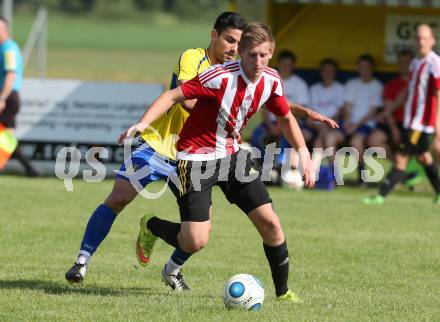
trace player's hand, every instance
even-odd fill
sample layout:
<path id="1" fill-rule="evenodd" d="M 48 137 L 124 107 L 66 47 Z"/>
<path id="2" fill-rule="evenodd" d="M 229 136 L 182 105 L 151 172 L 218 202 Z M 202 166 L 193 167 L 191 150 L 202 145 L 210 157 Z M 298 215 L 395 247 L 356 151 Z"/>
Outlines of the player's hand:
<path id="1" fill-rule="evenodd" d="M 6 102 L 4 100 L 0 100 L 0 114 L 3 112 L 6 106 Z"/>
<path id="2" fill-rule="evenodd" d="M 118 140 L 118 144 L 122 145 L 124 141 L 124 140 L 131 139 L 137 136 L 143 132 L 146 131 L 144 130 L 148 127 L 147 125 L 142 123 L 139 123 L 134 125 L 127 130 L 121 133 L 121 134 Z"/>
<path id="3" fill-rule="evenodd" d="M 339 128 L 339 126 L 336 121 L 335 121 L 332 119 L 317 112 L 313 111 L 312 111 L 309 116 L 309 118 L 310 120 L 326 124 L 328 126 L 331 128 L 336 129 L 334 128 Z"/>
<path id="4" fill-rule="evenodd" d="M 303 172 L 303 177 L 304 185 L 306 188 L 310 188 L 314 187 L 315 183 L 315 173 L 310 155 L 310 154 L 307 148 L 300 148 L 298 152 L 299 154 L 299 164 L 300 168 Z"/>

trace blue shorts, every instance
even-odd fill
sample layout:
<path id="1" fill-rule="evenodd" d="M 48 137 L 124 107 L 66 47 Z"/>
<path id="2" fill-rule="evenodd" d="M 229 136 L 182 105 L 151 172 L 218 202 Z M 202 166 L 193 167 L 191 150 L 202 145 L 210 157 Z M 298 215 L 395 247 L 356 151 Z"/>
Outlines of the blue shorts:
<path id="1" fill-rule="evenodd" d="M 170 188 L 175 195 L 178 196 L 178 189 L 172 182 L 178 182 L 177 171 L 177 162 L 164 157 L 158 153 L 148 145 L 144 143 L 132 152 L 130 158 L 124 161 L 116 175 L 117 178 L 130 181 L 135 188 L 141 190 L 150 183 L 162 179 L 170 179 L 168 182 Z"/>
<path id="2" fill-rule="evenodd" d="M 354 134 L 353 135 L 357 134 L 361 134 L 367 136 L 372 132 L 373 128 L 368 125 L 364 125 L 366 124 L 363 125 L 356 129 Z"/>

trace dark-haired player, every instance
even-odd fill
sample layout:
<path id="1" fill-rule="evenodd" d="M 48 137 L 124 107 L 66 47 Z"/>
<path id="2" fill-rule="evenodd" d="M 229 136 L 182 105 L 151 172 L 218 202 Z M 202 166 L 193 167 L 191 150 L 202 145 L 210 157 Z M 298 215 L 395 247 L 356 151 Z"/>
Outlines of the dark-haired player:
<path id="1" fill-rule="evenodd" d="M 143 144 L 132 153 L 130 160 L 133 167 L 140 169 L 147 166 L 151 173 L 141 179 L 139 183 L 143 187 L 154 181 L 171 176 L 176 172 L 176 164 L 175 136 L 179 134 L 195 102 L 191 100 L 185 100 L 176 104 L 164 115 L 151 125 L 154 131 L 146 131 L 142 136 Z M 218 17 L 211 33 L 211 41 L 209 47 L 205 49 L 199 48 L 189 49 L 181 55 L 173 73 L 170 88 L 172 89 L 191 79 L 212 65 L 234 60 L 236 56 L 242 31 L 247 23 L 239 13 L 225 12 Z M 84 277 L 89 260 L 109 232 L 113 223 L 117 216 L 137 195 L 137 191 L 132 184 L 129 170 L 124 163 L 116 177 L 112 191 L 102 204 L 97 207 L 88 222 L 81 245 L 79 254 L 73 266 L 65 274 L 66 279 L 71 282 L 81 282 Z M 138 252 L 138 258 L 141 264 L 146 265 L 149 259 Z M 148 244 L 150 240 L 143 238 L 143 242 Z M 141 247 L 138 240 L 137 248 Z"/>

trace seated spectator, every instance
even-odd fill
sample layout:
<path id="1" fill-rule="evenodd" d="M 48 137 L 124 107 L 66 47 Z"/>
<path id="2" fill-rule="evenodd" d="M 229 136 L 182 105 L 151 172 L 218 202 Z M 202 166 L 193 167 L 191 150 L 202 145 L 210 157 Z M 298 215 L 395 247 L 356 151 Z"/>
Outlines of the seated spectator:
<path id="1" fill-rule="evenodd" d="M 408 86 L 409 68 L 413 55 L 412 51 L 405 50 L 398 53 L 398 64 L 399 74 L 385 85 L 383 97 L 384 101 L 384 111 L 377 116 L 377 126 L 369 136 L 367 145 L 371 147 L 384 147 L 387 151 L 387 157 L 392 158 L 392 148 L 397 148 L 401 141 L 403 126 L 404 107 L 405 99 L 405 93 Z"/>
<path id="2" fill-rule="evenodd" d="M 279 74 L 283 81 L 284 92 L 287 101 L 303 105 L 309 105 L 309 98 L 308 87 L 305 81 L 298 76 L 293 74 L 296 61 L 296 56 L 291 51 L 285 50 L 280 52 L 277 58 L 277 67 Z M 284 148 L 290 147 L 286 139 L 282 136 L 277 124 L 275 116 L 271 113 L 267 111 L 263 111 L 263 123 L 258 126 L 254 131 L 252 135 L 251 142 L 252 145 L 258 148 L 263 152 L 266 144 L 276 141 L 278 141 L 282 151 L 276 158 L 276 166 L 281 166 L 282 160 L 285 158 L 284 153 Z M 304 132 L 306 141 L 313 139 L 312 133 Z"/>
<path id="3" fill-rule="evenodd" d="M 283 81 L 283 86 L 286 99 L 289 102 L 299 104 L 304 106 L 308 106 L 310 102 L 309 97 L 309 91 L 307 83 L 300 77 L 294 74 L 297 58 L 295 54 L 287 50 L 285 50 L 280 52 L 277 58 L 277 67 L 279 74 Z M 297 162 L 295 155 L 285 155 L 285 148 L 290 148 L 290 146 L 286 139 L 281 134 L 280 141 L 281 152 L 278 156 L 277 160 L 279 165 L 285 162 L 291 162 L 294 167 Z M 306 143 L 310 146 L 313 141 L 315 134 L 313 130 L 306 127 L 304 120 L 298 120 Z"/>
<path id="4" fill-rule="evenodd" d="M 357 149 L 359 153 L 359 162 L 358 166 L 359 178 L 359 183 L 361 183 L 361 172 L 364 167 L 363 155 L 367 138 L 373 130 L 375 123 L 374 119 L 379 108 L 382 107 L 382 97 L 383 85 L 377 79 L 373 78 L 374 61 L 371 55 L 367 54 L 363 54 L 358 59 L 357 64 L 359 76 L 348 81 L 345 87 L 345 104 L 344 108 L 346 114 L 344 124 L 345 131 L 351 146 Z"/>
<path id="5" fill-rule="evenodd" d="M 321 61 L 320 66 L 320 70 L 321 82 L 315 84 L 311 87 L 310 91 L 311 107 L 316 111 L 335 120 L 341 125 L 343 117 L 344 95 L 344 86 L 336 80 L 337 66 L 337 61 L 327 58 Z M 344 134 L 342 129 L 333 129 L 307 119 L 306 123 L 307 127 L 314 129 L 317 133 L 316 139 L 314 140 L 313 147 L 325 149 L 331 147 L 336 147 L 344 142 Z M 333 169 L 334 157 L 334 153 L 330 161 L 330 169 Z"/>

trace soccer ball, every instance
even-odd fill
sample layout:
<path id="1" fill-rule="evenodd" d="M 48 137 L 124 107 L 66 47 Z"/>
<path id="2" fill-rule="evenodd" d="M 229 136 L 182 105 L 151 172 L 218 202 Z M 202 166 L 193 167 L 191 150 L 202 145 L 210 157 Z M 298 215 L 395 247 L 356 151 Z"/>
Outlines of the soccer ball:
<path id="1" fill-rule="evenodd" d="M 226 308 L 231 309 L 239 309 L 253 311 L 260 309 L 264 300 L 264 289 L 262 283 L 258 279 L 251 275 L 247 274 L 239 274 L 230 278 L 226 283 L 223 290 L 223 298 Z"/>
<path id="2" fill-rule="evenodd" d="M 301 173 L 297 170 L 289 170 L 282 173 L 281 176 L 282 185 L 296 190 L 300 190 L 304 187 L 304 183 L 302 179 Z"/>

